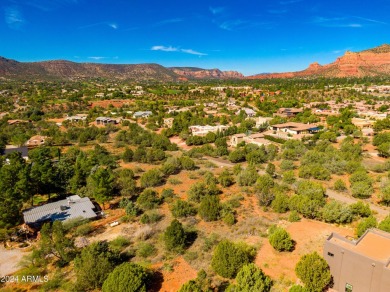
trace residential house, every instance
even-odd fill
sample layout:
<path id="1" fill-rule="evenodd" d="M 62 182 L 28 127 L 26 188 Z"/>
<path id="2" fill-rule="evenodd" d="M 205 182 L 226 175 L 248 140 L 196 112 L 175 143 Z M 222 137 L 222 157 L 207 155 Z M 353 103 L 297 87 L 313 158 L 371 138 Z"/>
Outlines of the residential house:
<path id="1" fill-rule="evenodd" d="M 96 121 L 95 119 L 97 125 L 101 125 L 114 124 L 118 124 L 119 122 L 118 120 L 107 117 L 98 117 L 97 119 L 96 117 Z"/>
<path id="2" fill-rule="evenodd" d="M 255 121 L 256 123 L 255 127 L 258 128 L 259 128 L 264 125 L 268 124 L 271 119 L 272 121 L 272 118 L 268 117 L 256 117 L 254 118 L 248 118 L 246 119 L 251 119 Z"/>
<path id="3" fill-rule="evenodd" d="M 279 116 L 284 118 L 288 118 L 295 117 L 295 116 L 303 111 L 302 109 L 294 108 L 280 108 L 275 114 L 274 112 L 274 116 Z"/>
<path id="4" fill-rule="evenodd" d="M 77 218 L 88 219 L 93 219 L 98 216 L 97 211 L 97 207 L 91 201 L 88 197 L 81 197 L 77 195 L 71 196 L 66 198 L 66 199 L 36 207 L 34 207 L 24 211 L 23 212 L 24 221 L 28 226 L 37 228 L 42 224 L 46 222 L 53 222 L 57 220 L 64 221 Z"/>
<path id="5" fill-rule="evenodd" d="M 246 136 L 245 134 L 241 133 L 233 135 L 232 135 L 230 139 L 230 146 L 235 147 L 239 146 L 237 145 L 244 141 L 244 139 Z"/>
<path id="6" fill-rule="evenodd" d="M 146 118 L 152 115 L 152 112 L 150 111 L 138 111 L 133 114 L 133 118 Z"/>
<path id="7" fill-rule="evenodd" d="M 21 153 L 23 159 L 28 160 L 28 147 L 26 146 L 20 146 L 10 145 L 6 145 L 5 149 L 3 149 L 2 153 L 0 154 L 5 155 L 15 152 L 17 152 Z"/>
<path id="8" fill-rule="evenodd" d="M 6 122 L 10 125 L 14 125 L 24 123 L 29 123 L 30 121 L 23 120 L 17 119 L 15 120 L 9 120 Z"/>
<path id="9" fill-rule="evenodd" d="M 216 133 L 221 132 L 225 132 L 229 127 L 224 125 L 210 126 L 208 125 L 204 126 L 197 125 L 193 126 L 190 126 L 189 129 L 193 136 L 203 136 L 207 135 L 207 133 L 211 132 Z"/>
<path id="10" fill-rule="evenodd" d="M 84 121 L 86 120 L 88 115 L 86 114 L 77 114 L 74 116 L 68 116 L 64 119 L 71 122 L 79 122 Z"/>
<path id="11" fill-rule="evenodd" d="M 235 114 L 238 115 L 242 112 L 240 111 L 244 111 L 244 113 L 249 117 L 253 117 L 257 114 L 256 113 L 253 109 L 247 108 L 242 108 L 238 110 L 238 112 L 237 110 Z"/>
<path id="12" fill-rule="evenodd" d="M 47 136 L 36 135 L 32 137 L 26 142 L 27 147 L 28 146 L 39 146 L 44 144 L 47 138 Z"/>
<path id="13" fill-rule="evenodd" d="M 319 129 L 317 125 L 313 124 L 308 124 L 293 122 L 287 122 L 289 123 L 276 124 L 271 126 L 272 130 L 276 131 L 277 132 L 281 132 L 294 135 L 301 134 L 311 134 L 319 131 Z"/>
<path id="14" fill-rule="evenodd" d="M 323 255 L 329 266 L 333 279 L 333 287 L 336 291 L 359 292 L 386 292 L 390 291 L 390 233 L 376 229 L 370 229 L 363 234 L 358 240 L 349 240 L 339 234 L 333 233 L 329 236 L 325 242 Z"/>
<path id="15" fill-rule="evenodd" d="M 264 139 L 264 135 L 261 133 L 256 133 L 248 135 L 240 133 L 241 134 L 236 134 L 231 136 L 230 141 L 230 146 L 233 147 L 237 147 L 241 142 L 245 142 L 247 144 L 254 144 L 259 146 L 266 145 L 264 146 L 271 144 L 270 140 Z"/>
<path id="16" fill-rule="evenodd" d="M 164 118 L 163 121 L 163 126 L 166 128 L 172 128 L 173 124 L 174 118 L 170 117 L 172 118 Z"/>

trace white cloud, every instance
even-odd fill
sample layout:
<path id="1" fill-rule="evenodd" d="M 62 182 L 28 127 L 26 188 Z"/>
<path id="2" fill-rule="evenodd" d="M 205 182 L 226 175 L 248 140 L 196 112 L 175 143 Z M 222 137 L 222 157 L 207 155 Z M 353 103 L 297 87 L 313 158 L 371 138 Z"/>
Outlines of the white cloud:
<path id="1" fill-rule="evenodd" d="M 214 15 L 220 14 L 224 12 L 225 11 L 225 7 L 209 7 L 210 12 Z"/>
<path id="2" fill-rule="evenodd" d="M 331 18 L 325 17 L 315 17 L 312 22 L 313 23 L 324 27 L 339 28 L 360 28 L 368 26 L 381 25 L 387 25 L 387 23 L 379 20 L 370 19 L 362 17 L 356 16 L 346 16 L 342 17 L 335 17 Z"/>
<path id="3" fill-rule="evenodd" d="M 118 25 L 115 23 L 109 23 L 108 26 L 116 30 L 117 28 L 118 30 Z"/>
<path id="4" fill-rule="evenodd" d="M 165 46 L 157 45 L 159 46 L 154 46 L 150 49 L 153 51 L 173 52 L 180 52 L 193 55 L 202 56 L 206 56 L 207 54 L 196 51 L 192 49 L 182 49 L 177 47 L 167 46 L 169 47 Z"/>
<path id="5" fill-rule="evenodd" d="M 163 46 L 154 46 L 150 49 L 153 51 L 159 51 L 170 52 L 174 52 L 178 51 L 178 48 L 177 48 L 170 46 L 169 47 Z"/>
<path id="6" fill-rule="evenodd" d="M 88 59 L 99 60 L 105 59 L 108 57 L 98 56 L 91 56 L 89 57 L 88 58 Z"/>
<path id="7" fill-rule="evenodd" d="M 222 29 L 231 31 L 236 29 L 240 27 L 244 24 L 248 23 L 247 21 L 243 21 L 238 19 L 239 20 L 231 20 L 225 21 L 218 25 Z"/>
<path id="8" fill-rule="evenodd" d="M 208 55 L 207 54 L 195 51 L 191 49 L 181 49 L 180 51 L 184 53 L 195 55 L 202 56 Z"/>
<path id="9" fill-rule="evenodd" d="M 25 19 L 23 17 L 21 12 L 18 7 L 14 6 L 10 7 L 6 7 L 5 10 L 5 21 L 10 28 L 13 29 L 20 29 L 23 25 L 25 23 Z"/>

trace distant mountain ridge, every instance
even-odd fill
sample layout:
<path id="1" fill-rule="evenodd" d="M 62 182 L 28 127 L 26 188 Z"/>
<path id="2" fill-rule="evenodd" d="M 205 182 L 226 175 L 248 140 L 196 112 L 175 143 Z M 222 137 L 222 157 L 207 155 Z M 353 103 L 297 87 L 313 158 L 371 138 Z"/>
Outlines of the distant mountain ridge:
<path id="1" fill-rule="evenodd" d="M 304 77 L 355 77 L 378 76 L 390 76 L 390 44 L 385 44 L 380 46 L 359 52 L 352 52 L 348 51 L 341 57 L 337 58 L 335 62 L 323 66 L 316 62 L 310 64 L 308 68 L 302 71 L 294 72 L 279 73 L 259 74 L 247 77 L 249 79 L 287 78 Z"/>
<path id="2" fill-rule="evenodd" d="M 236 71 L 222 71 L 218 69 L 204 69 L 193 67 L 171 67 L 168 69 L 170 69 L 177 74 L 181 76 L 186 77 L 198 79 L 206 79 L 210 78 L 215 79 L 239 79 L 244 78 L 244 75 Z"/>
<path id="3" fill-rule="evenodd" d="M 218 69 L 207 69 L 183 67 L 167 68 L 157 64 L 110 64 L 88 63 L 79 63 L 63 60 L 59 60 L 36 62 L 20 62 L 0 57 L 0 78 L 13 79 L 35 80 L 62 79 L 99 78 L 145 81 L 148 80 L 165 81 L 171 81 L 193 79 L 222 79 L 243 78 L 243 74 L 233 71 L 222 71 Z"/>
<path id="4" fill-rule="evenodd" d="M 99 78 L 123 80 L 144 81 L 158 81 L 165 82 L 183 80 L 212 79 L 258 79 L 281 78 L 304 78 L 327 77 L 355 77 L 378 76 L 390 76 L 390 44 L 385 44 L 377 47 L 359 52 L 352 52 L 348 51 L 334 62 L 326 65 L 321 65 L 316 62 L 310 64 L 308 68 L 302 71 L 295 72 L 275 73 L 263 73 L 246 77 L 242 74 L 236 71 L 222 71 L 218 69 L 205 69 L 194 67 L 165 67 L 158 64 L 110 64 L 88 63 L 79 63 L 63 60 L 59 60 L 36 62 L 20 62 L 0 57 L 0 79 L 39 80 L 61 79 L 66 80 L 76 80 L 84 78 Z"/>

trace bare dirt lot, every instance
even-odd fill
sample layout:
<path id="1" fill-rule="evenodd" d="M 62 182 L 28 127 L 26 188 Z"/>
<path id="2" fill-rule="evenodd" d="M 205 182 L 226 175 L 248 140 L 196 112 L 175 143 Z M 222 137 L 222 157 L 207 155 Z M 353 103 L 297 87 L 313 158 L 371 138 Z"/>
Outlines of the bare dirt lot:
<path id="1" fill-rule="evenodd" d="M 18 265 L 23 256 L 28 254 L 28 252 L 24 251 L 21 249 L 5 249 L 4 247 L 0 247 L 0 277 L 12 274 L 13 273 L 20 269 Z"/>
<path id="2" fill-rule="evenodd" d="M 344 236 L 353 236 L 354 232 L 352 228 L 342 227 L 332 225 L 317 221 L 303 219 L 299 222 L 292 223 L 284 221 L 279 224 L 281 225 L 285 225 L 287 230 L 296 244 L 295 248 L 293 252 L 278 252 L 274 250 L 267 239 L 264 240 L 262 246 L 258 252 L 255 262 L 258 266 L 262 268 L 265 273 L 275 280 L 278 279 L 288 283 L 295 283 L 297 280 L 294 270 L 297 263 L 302 255 L 316 251 L 321 255 L 323 251 L 323 245 L 327 237 L 333 232 L 339 233 Z"/>

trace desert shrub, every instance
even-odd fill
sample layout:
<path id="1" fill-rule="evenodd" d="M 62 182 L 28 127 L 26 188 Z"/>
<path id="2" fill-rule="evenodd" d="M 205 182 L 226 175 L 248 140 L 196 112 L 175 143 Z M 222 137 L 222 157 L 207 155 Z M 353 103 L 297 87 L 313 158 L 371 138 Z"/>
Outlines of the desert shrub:
<path id="1" fill-rule="evenodd" d="M 233 151 L 229 154 L 229 159 L 231 162 L 236 163 L 245 161 L 245 153 L 242 149 L 238 149 Z"/>
<path id="2" fill-rule="evenodd" d="M 361 201 L 357 201 L 359 202 L 350 205 L 349 207 L 351 211 L 354 216 L 365 217 L 367 217 L 371 215 L 372 213 L 370 207 L 368 203 L 364 203 Z"/>
<path id="3" fill-rule="evenodd" d="M 390 180 L 386 179 L 381 182 L 380 191 L 381 189 L 380 197 L 381 201 L 380 202 L 385 205 L 388 206 L 390 206 Z"/>
<path id="4" fill-rule="evenodd" d="M 212 259 L 211 265 L 214 271 L 219 275 L 226 278 L 234 278 L 237 274 L 240 269 L 246 264 L 250 263 L 252 261 L 254 254 L 254 250 L 246 245 L 238 244 L 233 243 L 227 240 L 222 240 L 215 248 L 214 253 Z"/>
<path id="5" fill-rule="evenodd" d="M 163 189 L 161 193 L 161 199 L 166 202 L 170 202 L 172 199 L 176 197 L 176 196 L 173 189 L 167 188 L 168 189 Z"/>
<path id="6" fill-rule="evenodd" d="M 141 177 L 141 186 L 145 188 L 148 187 L 152 187 L 160 185 L 163 183 L 163 176 L 160 170 L 158 169 L 151 169 L 144 173 Z"/>
<path id="7" fill-rule="evenodd" d="M 357 181 L 359 182 L 354 182 L 351 186 L 351 193 L 353 197 L 360 198 L 369 198 L 373 192 L 373 189 L 370 182 L 364 181 Z"/>
<path id="8" fill-rule="evenodd" d="M 146 242 L 142 242 L 137 245 L 137 250 L 136 252 L 137 256 L 144 258 L 147 258 L 156 255 L 157 251 L 157 250 L 153 244 Z"/>
<path id="9" fill-rule="evenodd" d="M 168 182 L 173 185 L 178 185 L 182 184 L 182 181 L 180 179 L 173 177 L 171 178 L 170 179 L 169 177 Z"/>
<path id="10" fill-rule="evenodd" d="M 325 202 L 324 195 L 325 197 L 325 190 L 323 186 L 319 183 L 305 180 L 303 180 L 298 183 L 297 190 L 297 194 L 300 195 L 305 196 L 311 200 L 315 200 L 319 202 L 323 206 Z"/>
<path id="11" fill-rule="evenodd" d="M 209 185 L 207 185 L 203 182 L 197 182 L 191 186 L 188 192 L 188 196 L 190 201 L 200 202 L 203 197 L 207 195 L 217 195 L 221 192 L 220 191 L 217 186 L 213 183 Z"/>
<path id="12" fill-rule="evenodd" d="M 243 170 L 239 173 L 237 177 L 237 181 L 240 186 L 251 186 L 255 183 L 259 176 L 255 168 L 253 167 L 248 167 L 248 168 Z"/>
<path id="13" fill-rule="evenodd" d="M 156 212 L 147 212 L 149 213 L 144 213 L 140 218 L 140 222 L 143 224 L 150 224 L 158 222 L 162 219 L 163 216 L 160 214 Z"/>
<path id="14" fill-rule="evenodd" d="M 291 211 L 289 216 L 288 219 L 289 222 L 296 222 L 300 221 L 300 217 L 297 211 L 296 210 L 292 210 L 294 211 Z"/>
<path id="15" fill-rule="evenodd" d="M 272 247 L 277 250 L 280 251 L 292 251 L 294 247 L 294 243 L 289 234 L 286 230 L 280 227 L 276 227 L 269 235 L 269 241 Z"/>
<path id="16" fill-rule="evenodd" d="M 331 278 L 331 274 L 327 263 L 317 252 L 313 252 L 315 253 L 305 255 L 301 257 L 295 268 L 295 271 L 297 275 L 301 280 L 309 291 L 316 292 L 321 292 L 330 284 Z"/>
<path id="17" fill-rule="evenodd" d="M 203 269 L 198 272 L 197 278 L 193 280 L 191 280 L 186 283 L 180 288 L 179 292 L 211 292 L 210 283 L 211 285 L 209 278 L 208 278 L 206 273 Z"/>
<path id="18" fill-rule="evenodd" d="M 107 277 L 120 262 L 119 253 L 111 250 L 107 242 L 95 242 L 83 249 L 79 255 L 74 259 L 74 268 L 76 276 L 76 285 L 77 289 L 84 291 L 100 289 Z"/>
<path id="19" fill-rule="evenodd" d="M 208 238 L 207 236 L 204 240 L 204 243 L 202 247 L 202 251 L 207 252 L 209 251 L 216 245 L 220 242 L 220 238 L 218 234 L 214 233 L 212 233 Z"/>
<path id="20" fill-rule="evenodd" d="M 180 200 L 177 200 L 171 205 L 170 210 L 172 214 L 175 218 L 178 218 L 192 216 L 196 215 L 197 211 L 195 207 L 190 203 L 179 199 Z"/>
<path id="21" fill-rule="evenodd" d="M 274 176 L 275 174 L 276 168 L 274 164 L 270 163 L 268 163 L 266 169 L 266 173 L 270 175 L 270 176 Z"/>
<path id="22" fill-rule="evenodd" d="M 378 228 L 381 230 L 388 232 L 390 232 L 390 215 L 388 216 L 384 219 L 384 220 L 379 223 Z"/>
<path id="23" fill-rule="evenodd" d="M 289 290 L 289 292 L 309 292 L 306 288 L 300 285 L 293 285 Z"/>
<path id="24" fill-rule="evenodd" d="M 128 201 L 127 206 L 126 204 L 125 209 L 126 215 L 133 216 L 134 216 L 134 217 L 138 215 L 140 211 L 136 205 L 131 201 Z"/>
<path id="25" fill-rule="evenodd" d="M 232 175 L 230 174 L 229 170 L 225 169 L 220 175 L 218 179 L 219 183 L 224 187 L 228 187 L 234 184 L 234 179 Z"/>
<path id="26" fill-rule="evenodd" d="M 271 206 L 274 211 L 278 213 L 284 213 L 288 211 L 289 209 L 289 198 L 286 194 L 278 193 L 275 196 L 274 200 L 272 201 Z"/>
<path id="27" fill-rule="evenodd" d="M 127 148 L 126 148 L 122 155 L 122 158 L 124 162 L 130 162 L 132 161 L 134 156 L 134 153 L 131 149 Z"/>
<path id="28" fill-rule="evenodd" d="M 186 156 L 182 156 L 181 158 L 180 156 L 180 162 L 181 164 L 183 169 L 188 170 L 192 170 L 196 169 L 196 167 L 195 163 L 190 157 Z"/>
<path id="29" fill-rule="evenodd" d="M 201 218 L 206 221 L 215 221 L 219 219 L 221 209 L 221 205 L 218 197 L 216 196 L 212 196 L 206 195 L 208 196 L 203 197 L 199 206 L 198 212 Z"/>
<path id="30" fill-rule="evenodd" d="M 270 291 L 273 283 L 270 277 L 266 276 L 262 270 L 254 264 L 250 263 L 243 266 L 238 273 L 236 277 L 236 284 L 232 284 L 228 287 L 226 291 L 229 292 L 242 291 L 248 292 L 252 291 L 261 292 L 266 292 Z"/>
<path id="31" fill-rule="evenodd" d="M 76 237 L 77 236 L 85 236 L 89 234 L 93 231 L 93 227 L 88 223 L 77 227 L 74 233 Z"/>
<path id="32" fill-rule="evenodd" d="M 157 192 L 152 189 L 145 189 L 138 197 L 136 202 L 142 209 L 147 210 L 156 208 L 161 202 L 161 201 L 158 196 Z"/>
<path id="33" fill-rule="evenodd" d="M 115 268 L 108 276 L 103 285 L 102 290 L 104 292 L 110 292 L 114 291 L 119 292 L 147 292 L 147 283 L 149 283 L 150 275 L 147 270 L 143 267 L 133 263 L 123 263 Z"/>
<path id="34" fill-rule="evenodd" d="M 280 166 L 281 170 L 286 171 L 290 170 L 294 170 L 295 168 L 294 162 L 291 160 L 282 160 Z"/>
<path id="35" fill-rule="evenodd" d="M 288 170 L 290 171 L 285 171 L 282 175 L 283 179 L 283 183 L 284 182 L 288 184 L 291 184 L 295 182 L 296 181 L 295 174 L 293 170 Z"/>
<path id="36" fill-rule="evenodd" d="M 230 226 L 234 225 L 236 223 L 236 219 L 233 213 L 231 212 L 229 212 L 225 214 L 222 218 L 223 222 Z"/>
<path id="37" fill-rule="evenodd" d="M 175 219 L 171 223 L 167 228 L 165 231 L 163 236 L 165 245 L 168 251 L 177 251 L 181 252 L 184 249 L 187 237 L 187 235 L 182 225 L 179 221 Z"/>
<path id="38" fill-rule="evenodd" d="M 321 211 L 322 215 L 322 219 L 326 222 L 331 223 L 339 223 L 343 224 L 352 222 L 353 218 L 353 214 L 350 208 L 346 205 L 333 200 L 325 205 L 322 209 Z"/>
<path id="39" fill-rule="evenodd" d="M 337 179 L 334 184 L 333 188 L 337 191 L 341 192 L 346 190 L 347 188 L 345 182 L 341 179 Z"/>
<path id="40" fill-rule="evenodd" d="M 356 235 L 359 237 L 361 237 L 368 229 L 377 227 L 377 221 L 375 217 L 371 216 L 361 220 L 357 226 L 356 231 Z"/>
<path id="41" fill-rule="evenodd" d="M 165 162 L 161 168 L 162 173 L 167 176 L 179 173 L 182 167 L 179 159 L 174 157 L 169 157 L 166 162 Z"/>
<path id="42" fill-rule="evenodd" d="M 116 237 L 116 238 L 109 242 L 109 248 L 114 251 L 120 252 L 121 251 L 126 247 L 130 245 L 130 241 L 128 238 L 121 236 Z"/>

